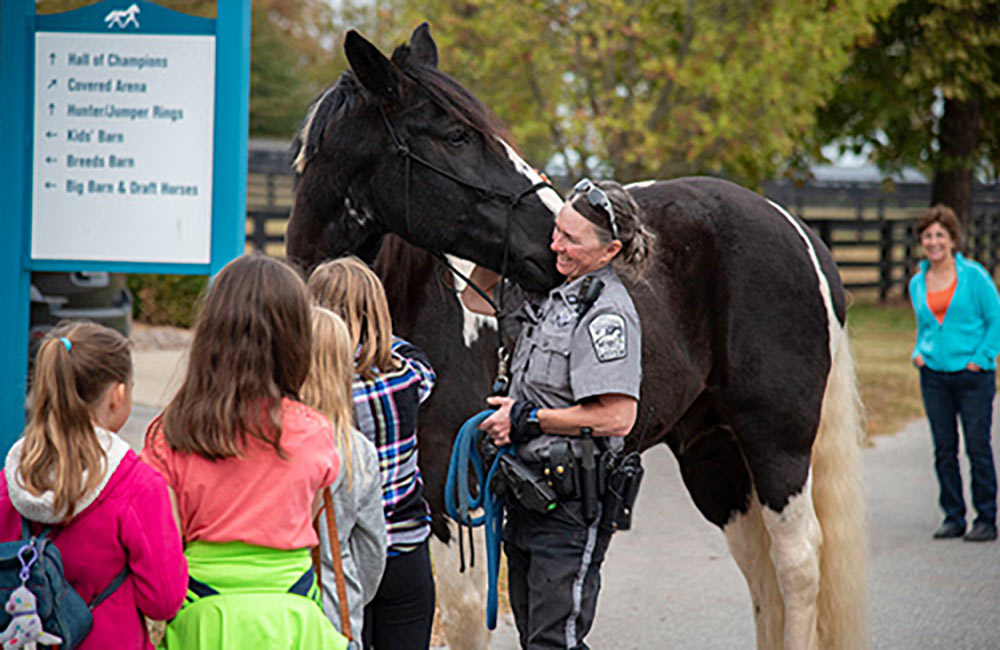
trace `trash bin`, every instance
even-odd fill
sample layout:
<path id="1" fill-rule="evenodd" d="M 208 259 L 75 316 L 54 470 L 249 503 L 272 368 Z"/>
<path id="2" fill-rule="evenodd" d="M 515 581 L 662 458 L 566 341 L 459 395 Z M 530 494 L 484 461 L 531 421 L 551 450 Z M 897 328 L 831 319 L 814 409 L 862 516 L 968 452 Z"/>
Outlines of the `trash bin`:
<path id="1" fill-rule="evenodd" d="M 128 337 L 131 331 L 133 298 L 126 285 L 126 275 L 121 273 L 93 272 L 33 272 L 31 276 L 30 301 L 29 358 L 33 360 L 39 343 L 46 333 L 59 322 L 69 320 L 89 320 L 116 330 Z"/>

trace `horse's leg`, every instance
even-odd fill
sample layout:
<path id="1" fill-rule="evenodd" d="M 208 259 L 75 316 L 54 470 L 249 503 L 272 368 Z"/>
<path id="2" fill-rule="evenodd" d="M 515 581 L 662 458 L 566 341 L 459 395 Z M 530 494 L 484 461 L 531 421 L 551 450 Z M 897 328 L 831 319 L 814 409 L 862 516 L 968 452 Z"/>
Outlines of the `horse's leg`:
<path id="1" fill-rule="evenodd" d="M 751 496 L 746 512 L 737 512 L 723 528 L 731 554 L 745 577 L 751 594 L 758 650 L 780 650 L 782 646 L 784 619 L 784 606 L 773 564 L 770 557 L 770 539 L 764 524 L 760 505 L 755 492 Z"/>
<path id="2" fill-rule="evenodd" d="M 784 606 L 784 634 L 783 645 L 786 650 L 819 650 L 817 607 L 820 583 L 820 547 L 822 543 L 822 532 L 813 506 L 811 475 L 799 492 L 791 497 L 785 507 L 778 510 L 763 505 L 761 515 L 771 541 L 770 554 Z M 808 458 L 799 458 L 797 462 L 808 463 Z"/>
<path id="3" fill-rule="evenodd" d="M 804 428 L 798 413 L 775 412 L 773 406 L 766 411 L 744 411 L 739 414 L 737 426 L 761 506 L 761 519 L 770 539 L 769 556 L 772 563 L 784 608 L 782 646 L 786 650 L 818 650 L 819 644 L 817 629 L 817 600 L 820 584 L 820 551 L 822 533 L 813 503 L 809 452 L 812 436 L 796 428 L 793 422 Z M 774 445 L 773 441 L 784 441 L 785 445 Z M 792 444 L 793 440 L 807 444 Z"/>
<path id="4" fill-rule="evenodd" d="M 819 406 L 819 419 L 814 420 L 805 397 L 799 402 L 772 403 L 769 410 L 740 412 L 737 427 L 762 506 L 762 518 L 771 540 L 770 552 L 785 606 L 784 647 L 790 649 L 854 650 L 868 647 L 866 616 L 866 587 L 863 497 L 860 482 L 860 403 L 846 333 L 838 327 L 832 331 L 831 357 L 833 361 Z M 765 394 L 780 394 L 776 387 L 766 387 Z M 797 412 L 789 407 L 796 404 L 801 408 Z M 773 441 L 785 441 L 778 448 Z"/>
<path id="5" fill-rule="evenodd" d="M 466 568 L 465 573 L 459 572 L 458 541 L 453 537 L 447 545 L 431 535 L 431 552 L 434 569 L 437 595 L 442 627 L 449 647 L 474 650 L 487 650 L 490 642 L 490 633 L 485 624 L 486 582 L 486 555 L 483 528 L 474 528 L 474 542 L 476 546 L 475 566 L 470 568 L 468 560 L 468 539 L 463 541 L 466 554 Z M 463 528 L 463 537 L 467 534 Z"/>
<path id="6" fill-rule="evenodd" d="M 770 541 L 761 516 L 761 511 L 743 455 L 730 429 L 713 425 L 709 430 L 698 433 L 678 456 L 682 477 L 696 506 L 708 520 L 722 529 L 732 554 L 748 585 L 757 636 L 757 647 L 761 650 L 782 648 L 783 606 L 773 565 L 769 556 Z"/>

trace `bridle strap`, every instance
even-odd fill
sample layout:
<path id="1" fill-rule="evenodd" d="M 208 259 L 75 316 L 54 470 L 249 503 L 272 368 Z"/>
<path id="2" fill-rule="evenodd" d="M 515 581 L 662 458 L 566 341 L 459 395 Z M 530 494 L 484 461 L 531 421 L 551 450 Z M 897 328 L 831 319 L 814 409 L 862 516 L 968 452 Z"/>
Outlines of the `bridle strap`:
<path id="1" fill-rule="evenodd" d="M 413 152 L 409 146 L 396 132 L 388 118 L 382 106 L 378 105 L 379 114 L 388 132 L 397 155 L 403 156 L 410 160 L 415 161 L 438 174 L 466 187 L 474 190 L 488 198 L 506 200 L 513 209 L 523 198 L 545 187 L 552 188 L 551 184 L 542 181 L 515 195 L 470 182 L 449 171 L 438 166 Z"/>
<path id="2" fill-rule="evenodd" d="M 504 352 L 502 320 L 507 314 L 503 311 L 504 293 L 503 281 L 507 274 L 512 214 L 523 199 L 545 188 L 554 189 L 551 184 L 544 180 L 536 183 L 515 195 L 500 191 L 470 182 L 432 163 L 413 152 L 408 143 L 401 138 L 393 127 L 381 104 L 377 104 L 377 108 L 397 155 L 404 157 L 404 195 L 405 207 L 404 218 L 407 230 L 412 233 L 410 221 L 410 195 L 411 161 L 415 161 L 432 171 L 463 186 L 474 190 L 491 200 L 505 200 L 508 204 L 502 251 L 498 298 L 496 302 L 480 287 L 473 282 L 471 278 L 460 272 L 449 262 L 442 251 L 433 254 L 453 273 L 463 280 L 494 309 L 498 323 L 498 346 L 503 356 Z"/>

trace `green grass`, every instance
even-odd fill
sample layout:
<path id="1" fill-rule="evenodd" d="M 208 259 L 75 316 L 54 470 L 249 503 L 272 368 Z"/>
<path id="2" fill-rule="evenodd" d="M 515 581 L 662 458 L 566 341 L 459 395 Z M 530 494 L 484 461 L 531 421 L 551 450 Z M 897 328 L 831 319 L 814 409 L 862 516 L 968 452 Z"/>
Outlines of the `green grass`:
<path id="1" fill-rule="evenodd" d="M 871 436 L 897 432 L 906 422 L 924 416 L 917 371 L 909 361 L 915 339 L 915 320 L 909 303 L 900 300 L 884 304 L 860 299 L 848 307 L 848 325 L 865 413 L 866 429 Z"/>

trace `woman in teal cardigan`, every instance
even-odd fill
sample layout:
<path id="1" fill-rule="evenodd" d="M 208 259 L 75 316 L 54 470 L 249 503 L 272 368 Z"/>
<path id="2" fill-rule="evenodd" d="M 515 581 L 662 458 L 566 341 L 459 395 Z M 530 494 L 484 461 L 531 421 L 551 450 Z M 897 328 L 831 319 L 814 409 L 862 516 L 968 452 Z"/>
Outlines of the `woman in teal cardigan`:
<path id="1" fill-rule="evenodd" d="M 982 266 L 956 252 L 961 236 L 957 218 L 950 208 L 939 204 L 923 213 L 914 226 L 926 257 L 909 283 L 909 292 L 917 322 L 917 338 L 911 359 L 920 372 L 921 391 L 934 442 L 936 471 L 939 483 L 939 503 L 945 514 L 944 522 L 933 535 L 936 540 L 964 536 L 965 541 L 990 541 L 996 539 L 997 483 L 991 444 L 992 403 L 996 388 L 996 358 L 1000 350 L 1000 298 L 993 280 Z M 972 530 L 966 533 L 965 505 L 958 459 L 958 417 L 961 423 L 971 467 L 973 505 L 977 514 Z"/>

